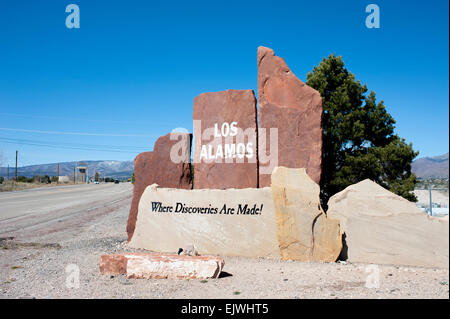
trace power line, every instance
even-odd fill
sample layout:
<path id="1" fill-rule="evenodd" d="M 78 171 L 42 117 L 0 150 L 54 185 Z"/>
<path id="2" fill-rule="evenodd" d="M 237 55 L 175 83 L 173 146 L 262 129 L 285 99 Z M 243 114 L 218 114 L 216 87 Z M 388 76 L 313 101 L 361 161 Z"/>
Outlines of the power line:
<path id="1" fill-rule="evenodd" d="M 83 147 L 90 148 L 101 148 L 125 150 L 134 150 L 132 149 L 141 150 L 145 147 L 137 146 L 129 146 L 107 145 L 101 144 L 103 145 L 93 144 L 73 143 L 63 142 L 43 141 L 39 140 L 19 139 L 12 138 L 0 137 L 0 140 L 9 141 L 9 142 L 28 143 L 34 143 L 59 146 L 57 145 L 63 146 L 67 146 L 85 148 Z"/>
<path id="2" fill-rule="evenodd" d="M 115 137 L 154 137 L 159 135 L 154 134 L 150 135 L 140 134 L 121 134 L 101 133 L 97 133 L 75 132 L 53 131 L 36 130 L 32 130 L 15 128 L 0 128 L 0 130 L 5 131 L 23 132 L 28 133 L 48 134 L 65 135 L 71 135 L 90 136 L 94 136 Z"/>
<path id="3" fill-rule="evenodd" d="M 17 170 L 18 164 L 17 166 L 18 160 L 18 151 L 16 150 L 15 166 L 15 177 L 14 181 L 17 182 Z"/>
<path id="4" fill-rule="evenodd" d="M 64 146 L 53 145 L 40 143 L 32 143 L 16 141 L 7 141 L 1 138 L 0 138 L 4 143 L 17 144 L 24 145 L 37 146 L 54 148 L 63 149 L 72 149 L 79 150 L 103 152 L 110 152 L 129 153 L 133 153 L 140 152 L 137 150 L 128 150 L 108 149 L 101 149 L 76 147 Z"/>
<path id="5" fill-rule="evenodd" d="M 65 117 L 44 116 L 34 115 L 21 114 L 7 113 L 3 113 L 3 111 L 0 115 L 6 116 L 10 116 L 26 118 L 44 119 L 53 120 L 65 120 L 89 122 L 109 123 L 126 124 L 134 124 L 137 122 L 125 121 L 110 120 L 88 119 L 79 118 Z"/>
<path id="6" fill-rule="evenodd" d="M 135 120 L 133 121 L 121 121 L 117 120 L 97 119 L 76 118 L 68 117 L 62 117 L 48 116 L 38 115 L 20 114 L 0 112 L 0 115 L 6 116 L 10 116 L 26 118 L 44 119 L 53 120 L 73 121 L 92 122 L 105 123 L 128 124 L 135 124 L 139 123 L 143 124 L 147 124 L 147 122 L 142 121 L 140 122 Z M 172 122 L 158 121 L 158 123 L 163 124 L 167 124 L 171 125 L 174 123 Z"/>

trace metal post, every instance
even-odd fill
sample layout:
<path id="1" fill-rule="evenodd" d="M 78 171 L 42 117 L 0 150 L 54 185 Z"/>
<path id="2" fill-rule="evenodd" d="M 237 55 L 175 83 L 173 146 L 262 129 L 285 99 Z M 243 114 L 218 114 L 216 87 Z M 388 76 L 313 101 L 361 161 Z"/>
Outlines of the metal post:
<path id="1" fill-rule="evenodd" d="M 431 183 L 429 183 L 429 192 L 430 208 L 430 216 L 432 216 L 432 194 L 431 187 Z"/>
<path id="2" fill-rule="evenodd" d="M 16 155 L 15 170 L 15 182 L 17 182 L 17 168 L 18 156 L 18 152 L 16 149 Z"/>

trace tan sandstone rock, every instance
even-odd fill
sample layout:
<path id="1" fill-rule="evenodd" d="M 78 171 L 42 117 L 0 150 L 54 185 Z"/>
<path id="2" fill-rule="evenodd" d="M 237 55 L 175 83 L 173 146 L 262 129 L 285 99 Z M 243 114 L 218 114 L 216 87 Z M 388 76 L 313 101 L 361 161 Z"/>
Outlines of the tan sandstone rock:
<path id="1" fill-rule="evenodd" d="M 135 232 L 132 239 L 129 243 L 130 247 L 163 252 L 176 252 L 187 243 L 195 246 L 200 254 L 216 254 L 234 256 L 278 258 L 303 261 L 335 261 L 341 252 L 342 244 L 338 221 L 329 219 L 322 210 L 319 203 L 319 187 L 306 173 L 304 169 L 291 169 L 280 167 L 274 170 L 271 187 L 217 190 L 213 189 L 189 190 L 162 188 L 155 184 L 147 187 L 140 200 Z"/>
<path id="2" fill-rule="evenodd" d="M 342 241 L 338 221 L 328 218 L 321 208 L 320 203 L 319 194 L 320 190 L 318 185 L 307 175 L 304 168 L 296 169 L 291 169 L 284 167 L 276 167 L 272 175 L 271 188 L 276 211 L 278 230 L 278 240 L 282 258 L 288 260 L 315 261 L 334 262 L 338 257 L 342 248 Z"/>
<path id="3" fill-rule="evenodd" d="M 340 220 L 341 226 L 341 231 L 344 235 L 346 245 L 345 249 L 349 262 L 357 262 L 381 264 L 393 264 L 430 267 L 449 268 L 449 224 L 448 219 L 431 217 L 418 208 L 412 203 L 401 197 L 390 192 L 374 182 L 368 179 L 348 187 L 331 197 L 328 203 L 328 216 Z"/>
<path id="4" fill-rule="evenodd" d="M 224 261 L 222 258 L 213 256 L 189 256 L 172 254 L 150 253 L 124 253 L 120 254 L 105 255 L 101 256 L 100 265 L 100 270 L 102 274 L 126 274 L 128 278 L 163 279 L 175 279 L 179 278 L 186 279 L 199 279 L 218 278 L 224 266 Z"/>
<path id="5" fill-rule="evenodd" d="M 272 169 L 276 166 L 283 166 L 291 168 L 306 168 L 306 172 L 316 183 L 320 183 L 322 156 L 322 117 L 323 113 L 322 100 L 319 92 L 308 86 L 296 77 L 282 58 L 275 55 L 272 49 L 264 47 L 259 47 L 257 60 L 258 66 L 258 79 L 259 147 L 259 186 L 264 187 L 270 185 Z M 270 129 L 278 129 L 278 135 L 275 140 L 271 140 Z M 274 148 L 273 142 L 278 142 L 277 148 Z M 274 167 L 270 162 L 277 161 Z"/>
<path id="6" fill-rule="evenodd" d="M 189 243 L 195 247 L 201 255 L 206 254 L 235 256 L 280 258 L 277 236 L 277 228 L 275 212 L 270 188 L 255 188 L 219 190 L 213 189 L 186 190 L 167 188 L 160 188 L 156 185 L 151 185 L 143 192 L 139 205 L 135 231 L 129 245 L 134 248 L 141 248 L 153 251 L 166 252 L 175 252 Z"/>

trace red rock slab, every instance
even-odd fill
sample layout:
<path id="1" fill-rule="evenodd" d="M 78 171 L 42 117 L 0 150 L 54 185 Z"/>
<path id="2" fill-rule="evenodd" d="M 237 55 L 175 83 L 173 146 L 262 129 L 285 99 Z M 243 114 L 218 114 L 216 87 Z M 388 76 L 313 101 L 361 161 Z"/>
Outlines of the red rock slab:
<path id="1" fill-rule="evenodd" d="M 257 119 L 256 100 L 253 90 L 226 90 L 226 91 L 202 93 L 194 99 L 193 113 L 195 146 L 194 155 L 194 189 L 256 188 L 258 185 L 257 160 Z M 202 155 L 202 148 L 213 144 L 213 150 L 211 154 L 218 156 L 214 159 Z M 237 134 L 233 133 L 231 127 L 228 132 L 228 127 L 235 126 Z M 226 147 L 235 148 L 236 152 L 228 151 Z M 233 153 L 235 157 L 229 156 Z M 221 148 L 221 152 L 217 149 Z M 221 153 L 223 156 L 217 155 Z"/>
<path id="2" fill-rule="evenodd" d="M 140 198 L 147 186 L 155 183 L 162 187 L 188 189 L 192 189 L 192 179 L 191 172 L 190 155 L 192 135 L 187 133 L 175 133 L 179 136 L 171 136 L 170 133 L 161 137 L 156 141 L 153 152 L 144 152 L 137 155 L 134 161 L 134 169 L 135 179 L 133 191 L 133 197 L 127 224 L 128 242 L 132 237 L 134 232 Z M 187 150 L 188 155 L 185 162 L 175 163 L 171 159 L 171 155 L 172 147 L 178 143 L 182 143 Z"/>
<path id="3" fill-rule="evenodd" d="M 103 274 L 117 275 L 122 274 L 126 274 L 127 266 L 127 259 L 125 255 L 121 254 L 113 254 L 109 255 L 102 255 L 100 261 L 99 268 L 100 266 L 100 272 Z"/>
<path id="4" fill-rule="evenodd" d="M 264 47 L 258 47 L 258 66 L 259 134 L 260 141 L 259 146 L 259 183 L 260 187 L 270 186 L 271 171 L 263 173 L 266 164 L 264 154 L 270 154 L 270 145 L 269 132 L 270 128 L 278 128 L 278 162 L 276 166 L 284 166 L 290 168 L 306 168 L 306 172 L 316 183 L 320 183 L 322 159 L 322 119 L 323 113 L 322 100 L 319 92 L 308 86 L 295 76 L 282 58 L 275 55 L 272 49 Z M 262 134 L 266 134 L 267 140 L 267 147 L 263 147 L 261 140 Z"/>
<path id="5" fill-rule="evenodd" d="M 155 253 L 123 253 L 121 254 L 102 255 L 100 261 L 99 267 L 102 274 L 117 275 L 122 274 L 126 274 L 128 278 L 161 279 L 199 279 L 218 278 L 224 266 L 224 261 L 222 258 L 213 256 L 191 256 L 171 254 Z"/>

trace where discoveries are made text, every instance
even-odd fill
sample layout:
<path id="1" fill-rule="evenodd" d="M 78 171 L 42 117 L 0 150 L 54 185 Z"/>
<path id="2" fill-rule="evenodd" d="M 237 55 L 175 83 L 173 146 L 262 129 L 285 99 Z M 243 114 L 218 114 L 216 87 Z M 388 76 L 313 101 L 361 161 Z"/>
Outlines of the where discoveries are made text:
<path id="1" fill-rule="evenodd" d="M 246 204 L 238 204 L 237 207 L 231 207 L 226 204 L 219 207 L 213 207 L 210 203 L 208 207 L 199 207 L 189 206 L 183 203 L 177 202 L 175 206 L 171 205 L 163 205 L 162 202 L 153 202 L 152 200 L 151 204 L 152 208 L 152 212 L 159 213 L 167 213 L 202 214 L 213 214 L 234 215 L 261 215 L 263 208 L 263 204 L 258 205 L 256 204 L 252 205 Z"/>

